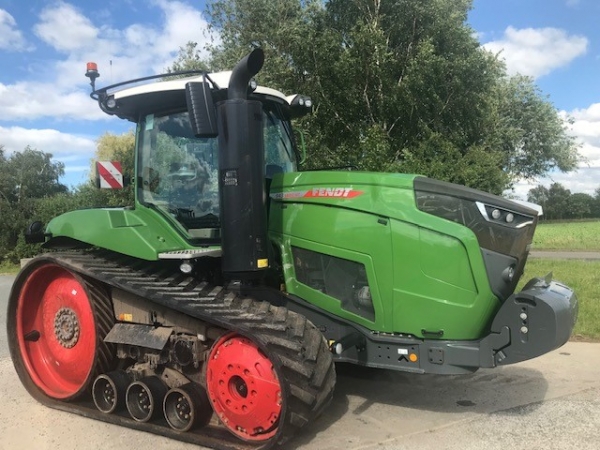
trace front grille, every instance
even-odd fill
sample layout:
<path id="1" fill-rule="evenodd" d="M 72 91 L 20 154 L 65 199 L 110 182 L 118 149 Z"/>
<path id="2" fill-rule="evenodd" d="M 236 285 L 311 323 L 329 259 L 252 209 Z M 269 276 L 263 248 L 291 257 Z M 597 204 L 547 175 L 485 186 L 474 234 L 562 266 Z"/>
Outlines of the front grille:
<path id="1" fill-rule="evenodd" d="M 419 210 L 468 227 L 475 235 L 481 248 L 492 288 L 498 297 L 503 298 L 512 293 L 523 271 L 538 218 L 536 211 L 520 204 L 497 196 L 458 185 L 421 177 L 414 180 L 416 205 Z M 503 264 L 491 263 L 502 259 L 492 255 L 506 255 L 512 263 L 514 276 L 501 282 L 506 276 L 498 272 Z"/>

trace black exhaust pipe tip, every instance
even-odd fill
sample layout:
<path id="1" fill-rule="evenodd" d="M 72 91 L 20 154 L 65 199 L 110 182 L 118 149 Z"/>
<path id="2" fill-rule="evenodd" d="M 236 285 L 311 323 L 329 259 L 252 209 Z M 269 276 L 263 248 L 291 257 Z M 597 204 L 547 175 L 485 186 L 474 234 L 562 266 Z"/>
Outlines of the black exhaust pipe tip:
<path id="1" fill-rule="evenodd" d="M 247 99 L 247 94 L 248 84 L 253 76 L 255 76 L 261 69 L 264 63 L 264 51 L 260 48 L 256 48 L 237 63 L 232 72 L 228 87 L 227 99 L 232 100 Z"/>
<path id="2" fill-rule="evenodd" d="M 169 391 L 164 398 L 163 409 L 164 415 L 170 427 L 179 432 L 184 432 L 207 425 L 210 421 L 213 411 L 209 401 L 205 390 L 200 386 L 192 383 L 188 383 L 180 387 L 174 388 Z"/>
<path id="3" fill-rule="evenodd" d="M 161 411 L 161 406 L 168 389 L 164 382 L 159 378 L 155 376 L 150 376 L 131 383 L 127 389 L 126 396 L 126 404 L 128 412 L 133 419 L 139 422 L 147 422 L 157 417 Z"/>
<path id="4" fill-rule="evenodd" d="M 94 403 L 101 412 L 109 414 L 123 409 L 125 405 L 125 393 L 129 384 L 131 383 L 132 377 L 125 371 L 119 370 L 99 375 L 94 381 L 92 389 L 92 394 Z"/>

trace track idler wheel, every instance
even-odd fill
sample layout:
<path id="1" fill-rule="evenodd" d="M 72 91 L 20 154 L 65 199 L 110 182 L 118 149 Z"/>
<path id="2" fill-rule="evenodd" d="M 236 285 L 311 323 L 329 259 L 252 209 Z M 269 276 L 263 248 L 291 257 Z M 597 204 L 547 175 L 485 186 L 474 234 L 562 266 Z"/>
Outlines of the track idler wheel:
<path id="1" fill-rule="evenodd" d="M 221 422 L 235 435 L 247 441 L 266 441 L 276 434 L 282 407 L 282 388 L 272 362 L 254 342 L 240 335 L 230 334 L 221 338 L 213 345 L 207 365 L 207 390 L 214 409 Z"/>
<path id="2" fill-rule="evenodd" d="M 127 409 L 132 418 L 139 422 L 147 422 L 159 416 L 162 411 L 162 405 L 168 389 L 167 385 L 157 376 L 150 376 L 134 382 L 129 385 L 126 392 L 126 403 Z"/>
<path id="3" fill-rule="evenodd" d="M 42 396 L 53 399 L 66 400 L 74 399 L 87 391 L 98 374 L 110 370 L 114 359 L 114 348 L 102 341 L 115 322 L 110 299 L 104 290 L 86 282 L 76 274 L 58 265 L 51 263 L 31 264 L 17 276 L 10 296 L 8 312 L 8 332 L 9 346 L 14 365 L 24 385 L 34 397 Z"/>
<path id="4" fill-rule="evenodd" d="M 202 427 L 208 424 L 213 413 L 212 409 L 205 390 L 200 386 L 193 383 L 189 383 L 179 387 L 170 389 L 164 398 L 163 409 L 164 415 L 168 423 L 173 429 L 183 432 L 196 428 Z"/>
<path id="5" fill-rule="evenodd" d="M 132 376 L 123 370 L 119 370 L 104 374 L 99 375 L 94 382 L 92 389 L 93 401 L 97 408 L 102 412 L 107 414 L 119 411 L 125 407 L 125 396 L 127 388 L 132 381 Z"/>

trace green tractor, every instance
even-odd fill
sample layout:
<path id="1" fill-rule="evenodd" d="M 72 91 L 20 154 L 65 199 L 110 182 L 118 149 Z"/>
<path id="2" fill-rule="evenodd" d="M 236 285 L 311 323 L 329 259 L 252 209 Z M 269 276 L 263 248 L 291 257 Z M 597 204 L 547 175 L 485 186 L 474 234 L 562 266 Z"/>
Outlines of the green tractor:
<path id="1" fill-rule="evenodd" d="M 569 338 L 577 317 L 577 298 L 569 288 L 546 277 L 530 280 L 521 292 L 514 293 L 524 268 L 540 212 L 535 208 L 472 189 L 415 175 L 348 171 L 296 171 L 304 146 L 297 146 L 290 120 L 311 112 L 311 99 L 255 85 L 254 77 L 263 65 L 264 53 L 258 48 L 239 62 L 232 72 L 194 74 L 185 78 L 150 77 L 95 90 L 96 66 L 87 64 L 94 97 L 104 112 L 136 123 L 135 205 L 129 207 L 79 210 L 60 215 L 45 226 L 34 222 L 25 235 L 48 250 L 25 265 L 14 281 L 8 308 L 8 335 L 12 358 L 20 379 L 32 396 L 51 407 L 213 448 L 266 448 L 281 444 L 322 412 L 333 396 L 336 361 L 414 373 L 461 374 L 527 360 L 562 346 Z"/>

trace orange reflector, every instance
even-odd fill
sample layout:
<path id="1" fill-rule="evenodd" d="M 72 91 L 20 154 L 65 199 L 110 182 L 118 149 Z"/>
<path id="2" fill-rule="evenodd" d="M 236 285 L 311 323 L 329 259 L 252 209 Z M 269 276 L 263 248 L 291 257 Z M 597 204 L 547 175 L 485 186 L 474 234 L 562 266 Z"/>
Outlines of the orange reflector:
<path id="1" fill-rule="evenodd" d="M 119 313 L 118 320 L 121 321 L 132 322 L 133 320 L 133 314 L 129 313 L 121 313 L 120 315 Z"/>
<path id="2" fill-rule="evenodd" d="M 409 360 L 412 362 L 417 362 L 418 358 L 418 356 L 416 354 L 412 353 L 409 356 Z"/>

